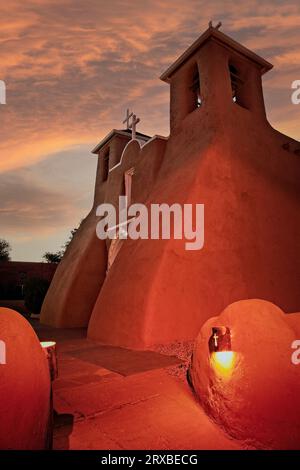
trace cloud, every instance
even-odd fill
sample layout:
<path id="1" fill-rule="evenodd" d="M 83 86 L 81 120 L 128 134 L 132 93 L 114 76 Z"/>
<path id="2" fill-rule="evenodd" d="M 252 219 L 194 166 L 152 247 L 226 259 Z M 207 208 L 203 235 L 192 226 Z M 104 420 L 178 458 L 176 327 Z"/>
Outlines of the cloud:
<path id="1" fill-rule="evenodd" d="M 70 230 L 78 226 L 79 222 L 86 216 L 92 205 L 97 162 L 97 158 L 90 154 L 91 145 L 84 146 L 73 146 L 71 150 L 51 154 L 45 159 L 34 165 L 17 169 L 0 174 L 0 196 L 1 200 L 0 213 L 0 237 L 7 239 L 11 243 L 13 260 L 40 261 L 44 251 L 58 251 L 70 236 Z"/>
<path id="2" fill-rule="evenodd" d="M 40 184 L 32 180 L 33 179 L 26 174 L 26 170 L 15 174 L 11 172 L 0 175 L 0 198 L 1 202 L 0 213 L 0 232 L 9 235 L 17 235 L 22 238 L 28 236 L 32 237 L 36 234 L 43 235 L 48 235 L 55 232 L 58 226 L 67 224 L 74 220 L 74 213 L 79 212 L 75 202 L 67 195 L 54 190 Z"/>
<path id="3" fill-rule="evenodd" d="M 215 1 L 209 2 L 190 0 L 183 5 L 180 0 L 145 0 L 142 5 L 139 1 L 105 0 L 29 0 L 25 2 L 14 0 L 0 5 L 0 78 L 5 80 L 7 85 L 7 105 L 1 108 L 0 153 L 0 172 L 34 163 L 47 157 L 50 153 L 69 148 L 74 144 L 93 143 L 122 121 L 122 114 L 128 105 L 133 106 L 142 118 L 144 132 L 168 133 L 168 88 L 157 79 L 160 74 L 206 27 L 209 19 L 224 20 L 224 31 L 258 51 L 266 50 L 279 69 L 288 67 L 295 76 L 299 71 L 300 36 L 298 27 L 300 19 L 300 8 L 297 1 L 236 2 L 231 0 L 227 2 Z"/>

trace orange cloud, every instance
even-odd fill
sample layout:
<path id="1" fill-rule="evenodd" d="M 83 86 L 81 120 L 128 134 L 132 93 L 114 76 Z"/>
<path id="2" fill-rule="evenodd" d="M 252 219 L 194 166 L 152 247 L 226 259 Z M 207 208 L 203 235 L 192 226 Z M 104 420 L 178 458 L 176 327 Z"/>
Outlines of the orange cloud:
<path id="1" fill-rule="evenodd" d="M 116 0 L 110 2 L 98 0 L 77 1 L 29 0 L 25 2 L 14 0 L 0 6 L 0 41 L 1 59 L 0 78 L 5 80 L 7 85 L 7 105 L 1 109 L 0 153 L 1 157 L 0 171 L 4 171 L 33 163 L 44 158 L 54 151 L 60 151 L 76 144 L 91 142 L 91 146 L 122 119 L 122 113 L 129 104 L 142 116 L 144 132 L 155 128 L 155 132 L 168 133 L 168 117 L 166 110 L 169 97 L 167 87 L 158 80 L 159 74 L 203 31 L 210 19 L 223 20 L 225 31 L 255 50 L 267 52 L 267 58 L 274 62 L 278 69 L 291 69 L 291 78 L 298 79 L 299 69 L 300 36 L 298 27 L 300 20 L 300 9 L 298 1 L 278 2 L 251 2 L 219 1 L 209 2 L 190 0 L 183 6 L 180 0 L 161 0 L 145 1 L 142 6 L 137 0 L 127 2 Z M 276 88 L 280 82 L 280 75 L 275 75 L 275 79 L 266 82 L 266 87 Z M 148 112 L 155 107 L 155 112 Z"/>
<path id="2" fill-rule="evenodd" d="M 69 195 L 63 194 L 56 190 L 48 187 L 27 177 L 23 174 L 11 174 L 0 175 L 0 197 L 2 202 L 0 210 L 1 228 L 1 233 L 5 232 L 9 236 L 16 234 L 19 229 L 19 236 L 24 237 L 28 236 L 32 237 L 35 233 L 39 235 L 55 233 L 59 224 L 73 223 L 74 218 L 74 214 L 79 213 L 75 203 Z"/>

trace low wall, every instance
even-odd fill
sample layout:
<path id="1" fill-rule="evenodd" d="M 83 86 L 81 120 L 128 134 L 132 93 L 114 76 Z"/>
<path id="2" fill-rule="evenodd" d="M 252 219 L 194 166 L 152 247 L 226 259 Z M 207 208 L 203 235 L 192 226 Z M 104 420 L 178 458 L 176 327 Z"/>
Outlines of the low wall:
<path id="1" fill-rule="evenodd" d="M 23 287 L 27 280 L 31 278 L 42 278 L 51 281 L 55 272 L 57 267 L 57 263 L 33 262 L 22 262 L 14 261 L 10 262 L 0 262 L 0 299 L 23 299 Z"/>

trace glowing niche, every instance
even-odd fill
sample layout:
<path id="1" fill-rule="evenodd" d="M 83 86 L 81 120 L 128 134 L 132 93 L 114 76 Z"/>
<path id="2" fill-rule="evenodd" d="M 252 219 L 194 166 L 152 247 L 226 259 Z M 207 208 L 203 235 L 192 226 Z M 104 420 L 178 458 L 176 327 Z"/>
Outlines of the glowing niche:
<path id="1" fill-rule="evenodd" d="M 213 352 L 211 356 L 211 364 L 216 373 L 224 377 L 230 377 L 234 367 L 235 361 L 235 352 L 231 351 L 221 351 L 219 352 Z"/>
<path id="2" fill-rule="evenodd" d="M 209 349 L 211 360 L 211 364 L 215 372 L 219 375 L 226 377 L 230 376 L 234 366 L 235 354 L 232 350 L 231 345 L 231 332 L 229 328 L 224 326 L 220 326 L 216 327 L 213 327 L 211 336 L 209 339 Z"/>

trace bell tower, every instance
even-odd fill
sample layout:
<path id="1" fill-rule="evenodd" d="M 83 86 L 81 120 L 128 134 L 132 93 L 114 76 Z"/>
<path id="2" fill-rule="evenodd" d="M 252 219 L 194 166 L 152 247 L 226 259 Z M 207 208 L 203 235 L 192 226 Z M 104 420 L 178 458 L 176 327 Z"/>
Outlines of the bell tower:
<path id="1" fill-rule="evenodd" d="M 210 22 L 209 28 L 161 75 L 160 79 L 170 84 L 170 126 L 171 134 L 177 131 L 184 123 L 186 116 L 193 112 L 200 112 L 205 109 L 218 113 L 234 112 L 238 108 L 243 108 L 246 112 L 253 113 L 256 119 L 266 119 L 262 87 L 262 75 L 272 68 L 271 64 L 223 33 L 219 31 L 220 23 L 214 28 Z"/>

